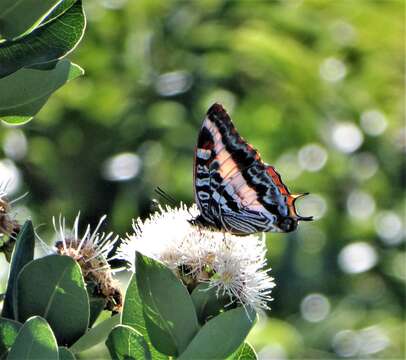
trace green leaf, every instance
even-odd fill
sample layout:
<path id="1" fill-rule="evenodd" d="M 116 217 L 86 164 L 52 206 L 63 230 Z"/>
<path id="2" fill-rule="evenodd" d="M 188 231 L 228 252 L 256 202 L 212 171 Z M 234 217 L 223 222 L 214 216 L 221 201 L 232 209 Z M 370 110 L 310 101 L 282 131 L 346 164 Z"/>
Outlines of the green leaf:
<path id="1" fill-rule="evenodd" d="M 138 290 L 143 303 L 143 307 L 147 330 L 152 343 L 157 350 L 166 355 L 176 355 L 182 353 L 199 329 L 198 321 L 192 300 L 185 286 L 175 276 L 172 271 L 159 262 L 137 253 L 136 258 L 136 275 Z"/>
<path id="2" fill-rule="evenodd" d="M 127 290 L 125 296 L 122 314 L 122 324 L 130 326 L 145 336 L 147 333 L 144 319 L 143 315 L 143 311 L 142 302 L 138 292 L 137 281 L 136 276 L 137 275 L 133 274 L 129 282 Z"/>
<path id="3" fill-rule="evenodd" d="M 255 351 L 249 343 L 245 342 L 244 342 L 235 353 L 234 353 L 229 357 L 226 359 L 231 360 L 255 360 L 257 359 L 257 355 Z"/>
<path id="4" fill-rule="evenodd" d="M 60 347 L 58 348 L 59 354 L 59 360 L 74 360 L 76 359 L 74 355 L 70 350 L 65 347 Z"/>
<path id="5" fill-rule="evenodd" d="M 239 307 L 222 313 L 206 323 L 194 338 L 185 351 L 179 358 L 183 360 L 190 359 L 213 359 L 226 358 L 238 349 L 245 339 L 255 322 L 256 315 L 253 310 L 246 309 Z"/>
<path id="6" fill-rule="evenodd" d="M 3 357 L 12 346 L 17 336 L 22 324 L 13 320 L 8 319 L 4 318 L 0 318 L 0 358 L 4 358 Z"/>
<path id="7" fill-rule="evenodd" d="M 51 94 L 67 82 L 85 73 L 82 68 L 65 59 L 56 63 L 55 67 L 49 70 L 27 69 L 22 69 L 0 80 L 0 118 L 4 121 L 10 124 L 21 124 L 28 121 L 39 111 L 49 98 Z"/>
<path id="8" fill-rule="evenodd" d="M 80 41 L 83 35 L 85 27 L 85 18 L 81 1 L 78 0 L 68 9 L 55 18 L 43 24 L 27 35 L 17 39 L 0 43 L 0 77 L 6 76 L 14 72 L 23 67 L 27 67 L 36 64 L 43 63 L 59 59 L 68 54 Z"/>
<path id="9" fill-rule="evenodd" d="M 52 20 L 58 17 L 71 7 L 77 0 L 63 0 L 59 2 L 57 6 L 53 8 L 51 12 L 49 12 L 45 18 L 41 21 L 41 25 L 51 21 Z"/>
<path id="10" fill-rule="evenodd" d="M 5 123 L 9 125 L 22 125 L 26 124 L 31 121 L 33 117 L 31 116 L 5 116 L 7 117 L 2 117 L 1 120 Z"/>
<path id="11" fill-rule="evenodd" d="M 13 345 L 7 358 L 7 360 L 22 360 L 26 359 L 28 360 L 37 359 L 58 360 L 58 349 L 55 337 L 48 323 L 42 318 L 38 316 L 35 316 L 28 319 L 26 323 L 22 327 Z"/>
<path id="12" fill-rule="evenodd" d="M 69 349 L 75 353 L 78 353 L 87 350 L 96 345 L 106 340 L 112 328 L 120 323 L 120 316 L 121 315 L 117 314 L 105 320 L 90 330 L 74 343 Z"/>
<path id="13" fill-rule="evenodd" d="M 1 316 L 3 317 L 12 319 L 16 319 L 13 309 L 13 296 L 18 274 L 25 265 L 32 260 L 34 256 L 35 238 L 33 226 L 31 221 L 26 221 L 18 235 L 12 257 L 5 299 Z"/>
<path id="14" fill-rule="evenodd" d="M 146 359 L 144 360 L 152 359 L 148 346 L 142 335 L 131 327 L 124 325 L 119 325 L 113 329 L 108 338 L 106 342 L 106 346 L 108 347 L 110 354 L 113 360 Z"/>
<path id="15" fill-rule="evenodd" d="M 100 314 L 104 309 L 107 302 L 108 301 L 104 298 L 100 297 L 93 297 L 89 294 L 88 290 L 89 300 L 90 312 L 89 323 L 88 327 L 91 328 L 97 319 Z"/>
<path id="16" fill-rule="evenodd" d="M 136 275 L 133 274 L 130 280 L 125 296 L 122 314 L 122 324 L 127 325 L 131 327 L 143 335 L 144 339 L 148 343 L 150 351 L 154 360 L 168 359 L 168 357 L 159 352 L 155 349 L 151 343 L 146 326 L 143 311 L 143 307 L 141 299 L 138 291 Z"/>
<path id="17" fill-rule="evenodd" d="M 227 303 L 228 299 L 218 298 L 216 294 L 216 288 L 210 288 L 208 283 L 201 283 L 194 289 L 191 295 L 196 311 L 198 318 L 200 323 L 203 324 L 209 319 L 219 314 L 224 307 Z"/>
<path id="18" fill-rule="evenodd" d="M 89 303 L 84 281 L 79 265 L 71 258 L 66 256 L 51 255 L 40 259 L 33 261 L 26 265 L 20 273 L 17 280 L 17 291 L 15 305 L 15 312 L 19 321 L 23 321 L 33 315 L 40 315 L 48 321 L 54 332 L 59 344 L 64 345 L 71 345 L 86 332 L 88 326 L 89 314 Z"/>
<path id="19" fill-rule="evenodd" d="M 20 1 L 12 0 L 2 0 L 0 3 L 0 35 L 9 39 L 13 38 L 27 31 L 41 21 L 52 8 L 58 4 L 61 0 L 18 0 Z"/>
<path id="20" fill-rule="evenodd" d="M 155 347 L 154 344 L 158 344 L 157 347 L 163 353 L 167 355 L 170 353 L 177 353 L 176 345 L 174 341 L 170 336 L 167 331 L 157 324 L 147 316 L 146 316 L 144 312 L 145 323 L 149 337 L 152 347 Z"/>

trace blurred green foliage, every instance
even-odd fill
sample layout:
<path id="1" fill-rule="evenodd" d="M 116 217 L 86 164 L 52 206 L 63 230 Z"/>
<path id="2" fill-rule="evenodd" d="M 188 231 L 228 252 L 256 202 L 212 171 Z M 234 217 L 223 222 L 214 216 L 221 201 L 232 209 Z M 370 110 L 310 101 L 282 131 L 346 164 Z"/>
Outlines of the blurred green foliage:
<path id="1" fill-rule="evenodd" d="M 318 221 L 301 224 L 294 234 L 268 234 L 269 260 L 277 284 L 271 310 L 251 333 L 250 340 L 262 359 L 404 358 L 405 332 L 404 314 L 406 269 L 404 208 L 405 141 L 403 76 L 404 64 L 404 2 L 395 0 L 326 1 L 322 0 L 247 1 L 205 0 L 194 1 L 126 0 L 85 1 L 88 26 L 84 39 L 71 58 L 85 68 L 86 76 L 65 86 L 52 97 L 34 121 L 21 128 L 0 125 L 0 178 L 19 173 L 12 198 L 28 190 L 30 195 L 16 204 L 20 216 L 31 215 L 35 224 L 47 224 L 37 230 L 44 239 L 52 238 L 51 216 L 61 213 L 72 219 L 80 209 L 84 222 L 94 223 L 106 212 L 111 220 L 107 227 L 122 235 L 131 230 L 131 218 L 149 215 L 155 186 L 161 186 L 177 199 L 189 203 L 193 202 L 192 168 L 195 140 L 206 110 L 215 100 L 225 105 L 242 135 L 260 151 L 264 160 L 275 165 L 291 192 L 310 191 L 313 195 L 300 201 L 299 212 L 305 215 L 315 215 Z"/>

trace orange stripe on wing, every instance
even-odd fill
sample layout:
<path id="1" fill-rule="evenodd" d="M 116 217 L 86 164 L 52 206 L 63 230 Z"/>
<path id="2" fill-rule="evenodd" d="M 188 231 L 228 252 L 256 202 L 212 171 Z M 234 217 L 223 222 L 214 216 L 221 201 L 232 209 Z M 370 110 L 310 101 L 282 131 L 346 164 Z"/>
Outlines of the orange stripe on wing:
<path id="1" fill-rule="evenodd" d="M 273 181 L 278 188 L 282 195 L 289 195 L 290 193 L 286 186 L 284 185 L 280 176 L 273 166 L 268 165 L 267 167 L 267 171 L 270 176 L 271 176 Z"/>
<path id="2" fill-rule="evenodd" d="M 281 177 L 274 167 L 268 165 L 267 170 L 268 173 L 271 177 L 275 184 L 283 196 L 284 194 L 287 198 L 286 203 L 288 207 L 289 211 L 289 216 L 296 219 L 301 220 L 308 221 L 313 219 L 310 216 L 309 218 L 298 216 L 295 206 L 295 200 L 303 196 L 307 195 L 307 193 L 301 194 L 291 194 L 287 188 L 283 183 Z"/>

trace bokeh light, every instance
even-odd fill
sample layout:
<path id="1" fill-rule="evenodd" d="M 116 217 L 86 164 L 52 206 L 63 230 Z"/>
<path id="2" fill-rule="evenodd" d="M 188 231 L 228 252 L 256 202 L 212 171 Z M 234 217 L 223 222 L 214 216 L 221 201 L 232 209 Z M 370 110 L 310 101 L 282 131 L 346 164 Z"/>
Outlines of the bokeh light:
<path id="1" fill-rule="evenodd" d="M 121 153 L 114 156 L 106 160 L 103 165 L 102 172 L 105 179 L 112 181 L 124 181 L 129 180 L 135 177 L 139 173 L 141 162 L 139 158 L 136 154 L 132 153 Z"/>
<path id="2" fill-rule="evenodd" d="M 101 0 L 101 5 L 108 9 L 115 10 L 120 9 L 124 7 L 128 0 Z"/>
<path id="3" fill-rule="evenodd" d="M 297 208 L 298 213 L 302 216 L 313 216 L 315 220 L 322 218 L 325 214 L 327 210 L 327 203 L 324 197 L 320 195 L 316 194 L 311 194 L 304 197 L 296 202 Z"/>
<path id="4" fill-rule="evenodd" d="M 355 28 L 351 24 L 344 20 L 336 20 L 330 27 L 331 35 L 333 40 L 337 43 L 342 46 L 353 44 L 356 41 L 357 35 Z"/>
<path id="5" fill-rule="evenodd" d="M 360 336 L 354 331 L 350 330 L 344 330 L 339 332 L 335 335 L 333 339 L 332 344 L 334 350 L 339 356 L 344 357 L 352 357 L 356 355 L 359 351 L 360 346 L 361 342 Z"/>
<path id="6" fill-rule="evenodd" d="M 360 333 L 360 338 L 361 342 L 360 351 L 359 351 L 361 355 L 368 355 L 377 353 L 383 350 L 390 345 L 390 341 L 388 335 L 384 332 L 380 326 L 376 325 L 362 329 L 359 333 Z"/>
<path id="7" fill-rule="evenodd" d="M 359 190 L 353 190 L 349 195 L 347 199 L 347 210 L 350 216 L 358 220 L 364 220 L 369 218 L 374 212 L 376 207 L 374 198 L 366 192 Z"/>
<path id="8" fill-rule="evenodd" d="M 8 195 L 13 195 L 19 188 L 21 184 L 21 176 L 20 172 L 15 164 L 12 160 L 8 159 L 2 159 L 0 162 L 0 184 L 8 184 L 6 189 Z"/>
<path id="9" fill-rule="evenodd" d="M 361 113 L 361 126 L 365 133 L 372 136 L 377 136 L 382 134 L 385 130 L 387 126 L 387 121 L 385 115 L 381 112 L 377 110 L 369 110 Z"/>
<path id="10" fill-rule="evenodd" d="M 301 168 L 299 164 L 298 158 L 295 153 L 291 152 L 287 152 L 283 154 L 276 160 L 275 165 L 276 168 L 280 174 L 284 174 L 283 175 L 284 182 L 285 181 L 293 180 L 299 177 L 302 172 Z"/>
<path id="11" fill-rule="evenodd" d="M 351 153 L 355 151 L 362 145 L 363 141 L 363 135 L 359 128 L 354 124 L 350 122 L 339 122 L 341 123 L 336 123 L 332 130 L 332 138 L 333 142 L 337 149 L 345 153 Z"/>
<path id="12" fill-rule="evenodd" d="M 350 163 L 351 168 L 351 172 L 356 179 L 362 180 L 366 180 L 374 176 L 380 167 L 376 158 L 372 153 L 366 152 L 361 153 L 357 153 L 352 156 Z"/>
<path id="13" fill-rule="evenodd" d="M 389 245 L 396 245 L 400 243 L 403 239 L 404 234 L 402 220 L 398 214 L 393 211 L 381 211 L 375 215 L 375 228 L 378 235 L 382 240 L 385 243 Z"/>
<path id="14" fill-rule="evenodd" d="M 328 57 L 330 58 L 325 59 L 321 65 L 320 68 L 320 74 L 323 79 L 329 82 L 333 82 L 333 83 L 337 82 L 341 80 L 345 77 L 347 72 L 345 64 L 339 59 L 332 57 Z"/>
<path id="15" fill-rule="evenodd" d="M 284 349 L 280 344 L 271 344 L 273 345 L 268 345 L 263 348 L 257 355 L 258 355 L 258 360 L 283 360 L 288 359 L 288 355 Z"/>
<path id="16" fill-rule="evenodd" d="M 156 81 L 156 90 L 160 95 L 165 96 L 174 96 L 185 92 L 191 88 L 193 81 L 191 74 L 186 71 L 173 71 L 175 72 L 166 73 L 159 76 Z"/>
<path id="17" fill-rule="evenodd" d="M 17 129 L 10 129 L 6 134 L 3 143 L 3 149 L 5 154 L 11 159 L 15 160 L 19 160 L 23 159 L 26 155 L 28 146 L 27 144 L 27 140 L 24 134 L 21 130 Z"/>
<path id="18" fill-rule="evenodd" d="M 361 331 L 348 330 L 344 330 L 337 333 L 332 340 L 332 345 L 334 350 L 339 356 L 347 358 L 359 358 L 359 357 L 363 358 L 366 356 L 378 353 L 386 348 L 390 345 L 390 341 L 388 337 L 380 327 L 375 325 L 359 330 Z"/>
<path id="19" fill-rule="evenodd" d="M 316 294 L 310 294 L 305 297 L 302 301 L 300 306 L 302 317 L 306 320 L 310 322 L 319 322 L 325 319 L 328 315 L 330 311 L 330 303 L 326 296 L 320 294 L 314 293 Z"/>
<path id="20" fill-rule="evenodd" d="M 323 147 L 318 144 L 308 144 L 299 150 L 298 159 L 299 157 L 299 163 L 302 169 L 312 172 L 318 171 L 323 168 L 327 161 L 328 157 L 328 153 Z"/>
<path id="21" fill-rule="evenodd" d="M 375 249 L 369 244 L 365 242 L 355 242 L 345 246 L 340 252 L 338 256 L 338 262 L 341 268 L 344 272 L 352 274 L 361 273 L 369 270 L 377 264 L 378 260 L 378 256 Z"/>

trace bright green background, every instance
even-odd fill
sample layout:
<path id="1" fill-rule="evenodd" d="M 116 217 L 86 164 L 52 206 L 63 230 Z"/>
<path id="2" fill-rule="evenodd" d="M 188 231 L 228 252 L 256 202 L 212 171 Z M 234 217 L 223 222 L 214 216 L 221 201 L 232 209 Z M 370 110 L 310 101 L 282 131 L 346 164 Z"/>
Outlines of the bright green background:
<path id="1" fill-rule="evenodd" d="M 18 203 L 20 217 L 31 214 L 35 224 L 47 224 L 37 230 L 44 239 L 52 239 L 51 217 L 61 212 L 70 219 L 81 209 L 84 222 L 95 223 L 104 212 L 110 216 L 107 228 L 123 235 L 131 229 L 131 218 L 148 215 L 155 186 L 161 186 L 176 198 L 190 204 L 193 200 L 192 174 L 193 148 L 205 111 L 213 101 L 221 102 L 229 110 L 240 133 L 259 149 L 264 159 L 276 166 L 291 191 L 308 191 L 315 195 L 301 202 L 301 214 L 323 214 L 317 222 L 301 224 L 297 232 L 289 235 L 271 234 L 267 236 L 269 262 L 277 283 L 269 317 L 254 329 L 250 340 L 263 359 L 395 358 L 404 357 L 404 340 L 405 226 L 397 231 L 398 222 L 404 219 L 405 134 L 403 92 L 404 38 L 403 2 L 394 0 L 368 1 L 209 1 L 105 0 L 84 2 L 89 24 L 83 41 L 69 57 L 85 69 L 87 75 L 66 85 L 54 95 L 36 118 L 26 126 L 14 129 L 0 124 L 0 178 L 15 165 L 20 173 L 20 185 L 12 197 L 27 191 L 30 195 Z M 110 181 L 103 177 L 106 159 L 124 152 L 136 153 L 141 164 L 138 175 L 126 181 Z M 350 264 L 371 260 L 371 250 L 376 256 L 376 265 L 358 273 L 344 271 L 338 260 L 341 249 L 360 240 L 368 244 Z M 317 143 L 328 154 L 327 163 L 317 171 L 308 171 L 303 161 L 304 146 Z M 348 154 L 340 150 L 339 145 L 351 143 L 351 134 L 339 138 L 340 125 L 350 122 L 354 133 L 363 139 L 359 147 Z M 364 119 L 369 110 L 378 110 L 387 124 L 385 131 L 374 137 Z"/>

